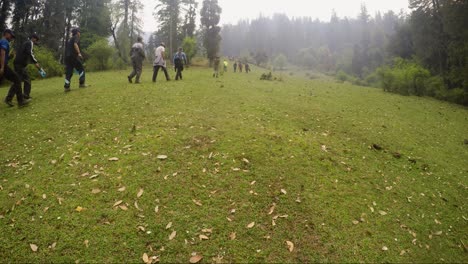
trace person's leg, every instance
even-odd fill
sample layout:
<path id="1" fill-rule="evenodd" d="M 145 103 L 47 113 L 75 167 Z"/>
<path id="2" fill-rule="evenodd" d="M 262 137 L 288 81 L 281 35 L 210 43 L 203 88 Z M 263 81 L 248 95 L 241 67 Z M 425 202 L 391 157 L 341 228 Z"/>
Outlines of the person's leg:
<path id="1" fill-rule="evenodd" d="M 157 80 L 158 73 L 160 68 L 160 66 L 154 66 L 153 75 L 153 82 L 156 82 Z"/>
<path id="2" fill-rule="evenodd" d="M 71 80 L 73 76 L 74 67 L 71 60 L 70 59 L 66 59 L 65 61 L 66 65 L 66 72 L 65 83 L 64 87 L 67 92 L 70 88 L 71 82 Z"/>
<path id="3" fill-rule="evenodd" d="M 86 76 L 84 68 L 82 62 L 79 60 L 77 60 L 76 59 L 74 68 L 78 71 L 79 75 L 79 83 L 81 88 L 85 87 L 86 80 Z"/>
<path id="4" fill-rule="evenodd" d="M 179 67 L 177 67 L 176 71 L 176 75 L 175 80 L 179 80 L 179 78 L 182 79 L 181 68 Z"/>
<path id="5" fill-rule="evenodd" d="M 22 68 L 20 77 L 24 85 L 23 97 L 26 99 L 30 99 L 31 98 L 30 96 L 32 88 L 32 86 L 31 79 L 27 70 L 27 68 Z"/>
<path id="6" fill-rule="evenodd" d="M 167 70 L 166 67 L 162 67 L 161 65 L 161 67 L 165 75 L 167 81 L 170 81 L 170 78 Z"/>
<path id="7" fill-rule="evenodd" d="M 143 65 L 143 61 L 138 61 L 137 60 L 135 69 L 136 75 L 136 83 L 140 83 L 141 75 L 142 75 Z"/>
<path id="8" fill-rule="evenodd" d="M 129 76 L 128 77 L 130 83 L 132 83 L 132 79 L 137 75 L 136 65 L 136 61 L 134 60 L 132 60 L 132 64 L 133 70 Z"/>
<path id="9" fill-rule="evenodd" d="M 182 76 L 183 68 L 181 68 L 179 74 L 180 81 L 181 80 L 183 80 L 183 74 Z"/>
<path id="10" fill-rule="evenodd" d="M 12 82 L 12 84 L 10 88 L 7 96 L 5 100 L 6 103 L 11 106 L 11 103 L 15 95 L 16 95 L 19 105 L 22 105 L 24 102 L 21 86 L 21 80 L 20 78 L 10 67 L 6 66 L 4 76 L 8 81 Z"/>

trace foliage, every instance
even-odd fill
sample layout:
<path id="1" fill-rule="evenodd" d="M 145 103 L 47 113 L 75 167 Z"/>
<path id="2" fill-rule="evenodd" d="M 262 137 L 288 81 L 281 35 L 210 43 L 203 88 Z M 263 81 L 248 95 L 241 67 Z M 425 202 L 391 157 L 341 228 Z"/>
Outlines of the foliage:
<path id="1" fill-rule="evenodd" d="M 34 50 L 35 55 L 41 66 L 45 70 L 47 74 L 47 78 L 62 76 L 64 73 L 64 68 L 56 59 L 53 52 L 44 47 L 40 47 L 36 46 Z M 32 79 L 40 79 L 42 78 L 37 69 L 34 65 L 28 65 L 28 70 Z"/>
<path id="2" fill-rule="evenodd" d="M 204 0 L 203 3 L 200 15 L 201 15 L 201 24 L 204 30 L 204 45 L 206 49 L 208 58 L 210 61 L 210 65 L 216 56 L 219 56 L 221 38 L 220 34 L 221 28 L 217 25 L 220 23 L 221 15 L 222 10 L 218 3 L 218 0 Z"/>
<path id="3" fill-rule="evenodd" d="M 188 62 L 189 63 L 191 62 L 193 57 L 197 54 L 197 43 L 195 38 L 187 37 L 183 40 L 182 47 L 184 51 L 186 54 Z"/>
<path id="4" fill-rule="evenodd" d="M 106 39 L 100 39 L 91 45 L 86 51 L 90 59 L 88 60 L 87 65 L 87 69 L 91 71 L 100 71 L 107 70 L 111 68 L 110 59 L 114 53 L 114 49 L 111 47 Z"/>
<path id="5" fill-rule="evenodd" d="M 275 69 L 284 70 L 288 62 L 287 57 L 283 54 L 279 54 L 274 60 L 273 64 L 275 68 Z"/>

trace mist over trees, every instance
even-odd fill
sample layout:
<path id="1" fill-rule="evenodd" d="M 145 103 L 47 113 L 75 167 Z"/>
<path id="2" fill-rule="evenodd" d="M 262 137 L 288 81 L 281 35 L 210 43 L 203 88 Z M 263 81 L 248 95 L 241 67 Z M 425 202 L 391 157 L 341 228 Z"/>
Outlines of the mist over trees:
<path id="1" fill-rule="evenodd" d="M 244 60 L 250 60 L 258 65 L 275 66 L 278 57 L 283 54 L 287 57 L 288 62 L 308 70 L 315 70 L 334 75 L 339 79 L 357 84 L 381 87 L 388 91 L 408 95 L 431 96 L 441 99 L 468 105 L 468 1 L 460 0 L 410 0 L 411 14 L 391 12 L 370 14 L 365 5 L 361 6 L 361 11 L 356 18 L 340 18 L 333 11 L 329 22 L 324 22 L 310 18 L 290 18 L 285 15 L 277 14 L 270 17 L 259 17 L 250 21 L 245 20 L 233 25 L 224 25 L 222 31 L 222 51 L 225 55 L 239 57 Z"/>

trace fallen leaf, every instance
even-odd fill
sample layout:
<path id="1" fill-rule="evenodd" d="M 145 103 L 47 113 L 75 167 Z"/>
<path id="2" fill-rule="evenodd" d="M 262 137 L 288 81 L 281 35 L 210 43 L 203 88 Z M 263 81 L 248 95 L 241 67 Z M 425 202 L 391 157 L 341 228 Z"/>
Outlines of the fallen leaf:
<path id="1" fill-rule="evenodd" d="M 83 207 L 79 206 L 75 209 L 75 211 L 80 212 L 81 212 L 85 209 Z"/>
<path id="2" fill-rule="evenodd" d="M 208 239 L 210 238 L 205 235 L 200 235 L 199 238 L 201 240 L 210 240 Z"/>
<path id="3" fill-rule="evenodd" d="M 161 160 L 165 160 L 169 157 L 166 155 L 159 155 L 158 154 L 157 159 Z"/>
<path id="4" fill-rule="evenodd" d="M 327 152 L 328 152 L 327 146 L 326 145 L 322 145 L 321 147 L 322 151 Z"/>
<path id="5" fill-rule="evenodd" d="M 254 227 L 255 226 L 255 222 L 253 222 L 248 225 L 247 226 L 248 229 L 250 229 Z"/>
<path id="6" fill-rule="evenodd" d="M 202 203 L 201 202 L 194 199 L 192 200 L 196 205 L 201 206 L 202 206 Z"/>
<path id="7" fill-rule="evenodd" d="M 285 195 L 287 194 L 287 191 L 285 189 L 281 189 L 281 193 Z"/>
<path id="8" fill-rule="evenodd" d="M 173 231 L 169 237 L 169 240 L 172 240 L 176 237 L 177 233 L 176 231 Z"/>
<path id="9" fill-rule="evenodd" d="M 137 198 L 141 198 L 142 194 L 143 196 L 144 190 L 142 189 L 140 189 L 137 195 Z"/>
<path id="10" fill-rule="evenodd" d="M 115 202 L 113 206 L 114 207 L 116 207 L 123 203 L 123 201 L 121 200 L 116 202 Z"/>
<path id="11" fill-rule="evenodd" d="M 99 189 L 93 189 L 92 192 L 92 194 L 97 194 L 101 192 L 101 190 Z"/>
<path id="12" fill-rule="evenodd" d="M 250 161 L 248 159 L 244 158 L 243 157 L 242 161 L 247 164 L 250 164 Z"/>
<path id="13" fill-rule="evenodd" d="M 148 257 L 147 253 L 144 253 L 142 257 L 143 262 L 146 263 L 150 263 L 149 256 Z"/>
<path id="14" fill-rule="evenodd" d="M 354 220 L 351 222 L 355 225 L 358 225 L 360 222 L 356 220 Z"/>
<path id="15" fill-rule="evenodd" d="M 138 226 L 138 230 L 142 232 L 145 232 L 146 231 L 145 227 L 141 226 Z"/>
<path id="16" fill-rule="evenodd" d="M 294 243 L 290 241 L 286 241 L 286 242 L 289 252 L 293 252 L 294 250 Z"/>
<path id="17" fill-rule="evenodd" d="M 110 157 L 109 161 L 119 161 L 119 158 L 115 157 L 111 158 Z"/>
<path id="18" fill-rule="evenodd" d="M 55 241 L 52 245 L 51 244 L 49 248 L 51 249 L 55 249 L 57 244 Z"/>
<path id="19" fill-rule="evenodd" d="M 231 233 L 229 236 L 230 240 L 235 240 L 237 235 L 236 234 L 235 232 Z"/>
<path id="20" fill-rule="evenodd" d="M 213 229 L 202 229 L 202 232 L 205 233 L 210 233 L 210 235 L 213 231 Z"/>
<path id="21" fill-rule="evenodd" d="M 136 200 L 134 204 L 134 205 L 137 210 L 140 211 L 144 211 L 140 208 L 139 207 L 139 206 Z"/>
<path id="22" fill-rule="evenodd" d="M 156 206 L 154 210 L 156 214 L 157 213 L 159 212 L 159 206 Z"/>
<path id="23" fill-rule="evenodd" d="M 119 188 L 118 191 L 120 192 L 124 192 L 126 189 L 125 185 L 124 187 Z"/>
<path id="24" fill-rule="evenodd" d="M 388 251 L 388 247 L 384 246 L 382 247 L 382 251 Z"/>
<path id="25" fill-rule="evenodd" d="M 129 208 L 125 205 L 119 205 L 119 208 L 124 211 L 127 211 L 128 209 Z"/>
<path id="26" fill-rule="evenodd" d="M 272 208 L 271 206 L 270 210 L 268 214 L 271 215 L 274 213 L 276 207 L 276 203 L 273 203 Z"/>
<path id="27" fill-rule="evenodd" d="M 191 264 L 195 264 L 200 262 L 203 258 L 201 255 L 194 255 L 196 256 L 192 256 L 189 261 L 190 261 Z"/>
<path id="28" fill-rule="evenodd" d="M 379 214 L 383 216 L 387 215 L 387 212 L 381 210 L 380 209 Z"/>
<path id="29" fill-rule="evenodd" d="M 37 252 L 38 250 L 38 246 L 34 244 L 30 244 L 30 247 L 33 252 Z"/>
<path id="30" fill-rule="evenodd" d="M 85 240 L 84 243 L 84 244 L 86 247 L 87 249 L 89 246 L 89 240 Z"/>
<path id="31" fill-rule="evenodd" d="M 173 223 L 171 222 L 169 222 L 166 227 L 166 230 L 171 228 Z"/>

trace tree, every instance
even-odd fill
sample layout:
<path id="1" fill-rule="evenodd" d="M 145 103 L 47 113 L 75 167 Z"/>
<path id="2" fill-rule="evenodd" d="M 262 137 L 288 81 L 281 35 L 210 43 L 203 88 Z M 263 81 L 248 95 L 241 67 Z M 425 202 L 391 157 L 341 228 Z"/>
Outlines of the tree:
<path id="1" fill-rule="evenodd" d="M 190 64 L 193 57 L 196 55 L 197 51 L 197 42 L 195 38 L 186 37 L 183 42 L 182 47 L 187 56 L 188 63 Z"/>
<path id="2" fill-rule="evenodd" d="M 279 54 L 275 59 L 273 63 L 275 68 L 277 69 L 284 70 L 286 66 L 287 62 L 287 57 L 283 54 Z"/>
<path id="3" fill-rule="evenodd" d="M 9 16 L 10 18 L 10 14 L 12 2 L 11 0 L 0 0 L 0 31 L 3 32 L 4 28 L 5 30 L 7 26 L 6 21 L 7 23 Z"/>
<path id="4" fill-rule="evenodd" d="M 203 5 L 201 11 L 201 23 L 204 30 L 204 45 L 207 51 L 207 55 L 210 61 L 211 66 L 215 57 L 219 55 L 220 46 L 221 38 L 220 33 L 221 29 L 218 25 L 220 22 L 221 14 L 222 10 L 218 3 L 218 0 L 204 0 Z"/>
<path id="5" fill-rule="evenodd" d="M 181 21 L 180 14 L 181 10 L 182 0 L 159 0 L 159 4 L 156 5 L 155 14 L 156 19 L 158 20 L 161 26 L 158 32 L 159 37 L 167 42 L 169 49 L 169 54 L 171 54 L 175 51 L 177 43 L 180 41 L 179 36 L 179 30 L 181 26 Z"/>
<path id="6" fill-rule="evenodd" d="M 186 13 L 185 18 L 184 24 L 182 28 L 184 37 L 188 37 L 193 38 L 195 34 L 196 26 L 196 19 L 198 4 L 199 3 L 194 0 L 185 0 L 185 4 L 187 7 L 185 10 Z"/>

